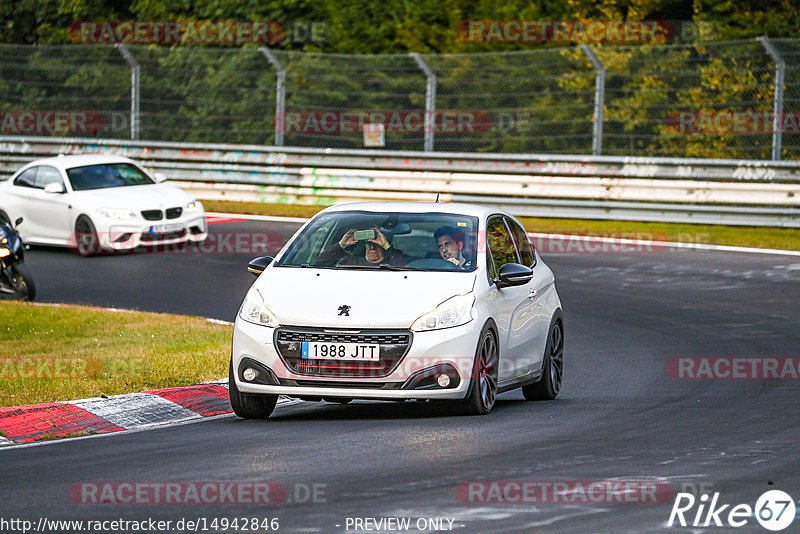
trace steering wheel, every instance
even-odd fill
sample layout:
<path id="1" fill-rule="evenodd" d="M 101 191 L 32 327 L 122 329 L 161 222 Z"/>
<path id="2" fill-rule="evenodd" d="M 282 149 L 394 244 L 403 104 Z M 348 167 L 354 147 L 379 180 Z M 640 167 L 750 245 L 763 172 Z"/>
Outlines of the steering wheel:
<path id="1" fill-rule="evenodd" d="M 406 267 L 411 268 L 439 270 L 459 270 L 457 266 L 450 262 L 439 258 L 421 258 L 412 261 L 407 264 Z"/>

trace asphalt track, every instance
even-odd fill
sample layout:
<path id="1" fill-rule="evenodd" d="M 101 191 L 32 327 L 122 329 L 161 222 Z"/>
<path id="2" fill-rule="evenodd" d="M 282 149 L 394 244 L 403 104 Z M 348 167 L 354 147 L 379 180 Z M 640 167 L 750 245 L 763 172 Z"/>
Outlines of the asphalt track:
<path id="1" fill-rule="evenodd" d="M 556 274 L 566 316 L 565 388 L 556 402 L 528 403 L 517 390 L 500 396 L 493 412 L 487 417 L 457 417 L 439 405 L 358 402 L 347 406 L 307 403 L 280 407 L 269 421 L 244 421 L 228 415 L 194 424 L 0 450 L 0 518 L 96 519 L 279 518 L 281 532 L 366 532 L 347 527 L 347 518 L 410 517 L 413 533 L 418 518 L 451 518 L 455 532 L 692 532 L 692 528 L 666 527 L 676 492 L 719 494 L 720 503 L 753 505 L 765 490 L 780 489 L 800 499 L 800 380 L 693 380 L 670 378 L 666 362 L 675 357 L 767 358 L 800 356 L 800 262 L 797 257 L 683 250 L 653 253 L 576 253 L 543 255 Z M 202 315 L 231 320 L 252 278 L 244 269 L 251 254 L 144 254 L 84 259 L 56 249 L 33 249 L 28 260 L 39 287 L 39 299 Z M 78 482 L 276 481 L 287 487 L 289 499 L 277 504 L 77 504 L 70 499 L 69 488 Z M 672 492 L 659 502 L 485 503 L 459 499 L 458 485 L 472 481 L 621 481 L 666 480 Z M 296 225 L 248 222 L 214 226 L 214 232 L 274 232 L 288 235 Z M 765 532 L 753 518 L 737 532 Z M 323 492 L 309 502 L 304 489 L 315 485 Z M 786 532 L 798 532 L 799 517 Z M 732 531 L 711 527 L 704 532 Z M 696 506 L 685 517 L 692 522 Z"/>

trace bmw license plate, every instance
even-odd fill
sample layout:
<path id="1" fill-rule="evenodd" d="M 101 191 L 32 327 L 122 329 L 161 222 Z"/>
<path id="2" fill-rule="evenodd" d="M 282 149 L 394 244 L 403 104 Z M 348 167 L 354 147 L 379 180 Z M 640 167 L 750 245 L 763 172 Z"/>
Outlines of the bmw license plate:
<path id="1" fill-rule="evenodd" d="M 163 234 L 168 233 L 179 232 L 184 229 L 183 224 L 166 224 L 160 225 L 151 226 L 149 232 L 151 234 Z"/>
<path id="2" fill-rule="evenodd" d="M 302 358 L 309 359 L 346 360 L 369 361 L 379 361 L 380 344 L 338 343 L 309 342 L 302 342 Z"/>

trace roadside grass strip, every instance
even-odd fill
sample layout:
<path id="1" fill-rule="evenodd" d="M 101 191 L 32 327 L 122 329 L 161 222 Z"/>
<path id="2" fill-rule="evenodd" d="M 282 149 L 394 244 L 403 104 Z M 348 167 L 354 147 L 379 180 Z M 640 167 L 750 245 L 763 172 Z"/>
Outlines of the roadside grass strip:
<path id="1" fill-rule="evenodd" d="M 75 399 L 99 398 L 140 391 L 159 391 L 166 388 L 202 384 L 227 375 L 232 329 L 229 323 L 210 322 L 206 318 L 121 310 L 114 311 L 85 306 L 63 305 L 37 305 L 13 301 L 0 301 L 0 339 L 3 349 L 0 359 L 0 406 L 31 405 Z"/>

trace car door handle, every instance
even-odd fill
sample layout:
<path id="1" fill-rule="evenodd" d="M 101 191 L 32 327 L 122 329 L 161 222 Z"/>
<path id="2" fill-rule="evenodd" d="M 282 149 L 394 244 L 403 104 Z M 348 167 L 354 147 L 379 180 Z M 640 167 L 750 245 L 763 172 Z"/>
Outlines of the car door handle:
<path id="1" fill-rule="evenodd" d="M 531 288 L 533 289 L 530 289 L 528 296 L 529 299 L 532 299 L 536 297 L 537 292 L 535 288 Z"/>

